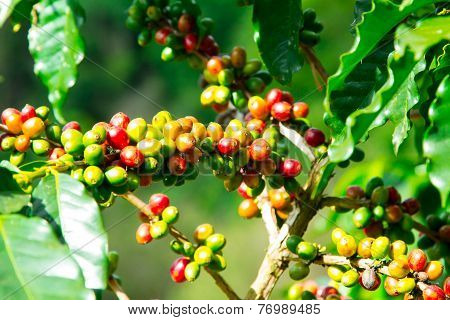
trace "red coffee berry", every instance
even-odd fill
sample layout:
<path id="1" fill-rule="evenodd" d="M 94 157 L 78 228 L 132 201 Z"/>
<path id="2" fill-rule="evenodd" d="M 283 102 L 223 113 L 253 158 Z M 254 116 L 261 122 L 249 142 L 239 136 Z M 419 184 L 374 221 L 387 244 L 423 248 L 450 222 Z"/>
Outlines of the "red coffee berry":
<path id="1" fill-rule="evenodd" d="M 424 270 L 426 266 L 427 262 L 427 258 L 425 252 L 420 249 L 414 249 L 409 253 L 408 258 L 408 264 L 410 268 L 414 271 L 418 272 Z"/>
<path id="2" fill-rule="evenodd" d="M 447 296 L 450 296 L 450 277 L 446 277 L 445 281 L 444 279 L 443 287 L 444 291 Z"/>
<path id="3" fill-rule="evenodd" d="M 160 193 L 156 194 L 154 194 L 150 197 L 149 202 L 149 206 L 151 211 L 156 215 L 160 215 L 164 209 L 170 205 L 170 201 L 167 195 Z"/>
<path id="4" fill-rule="evenodd" d="M 336 288 L 329 286 L 325 286 L 327 287 L 322 287 L 318 289 L 317 290 L 317 297 L 320 299 L 326 299 L 327 296 L 339 294 L 338 290 Z"/>
<path id="5" fill-rule="evenodd" d="M 180 176 L 181 175 L 186 171 L 187 167 L 187 160 L 180 155 L 178 154 L 169 158 L 168 167 L 170 173 L 174 175 Z"/>
<path id="6" fill-rule="evenodd" d="M 426 300 L 445 300 L 446 298 L 444 291 L 438 286 L 436 285 L 429 285 L 428 287 L 423 290 L 423 299 Z"/>
<path id="7" fill-rule="evenodd" d="M 64 126 L 62 130 L 63 131 L 67 130 L 68 129 L 73 129 L 81 132 L 81 128 L 80 124 L 76 121 L 72 121 L 70 122 L 69 122 L 65 125 Z"/>
<path id="8" fill-rule="evenodd" d="M 179 283 L 186 281 L 185 275 L 185 271 L 186 267 L 190 262 L 190 259 L 186 257 L 180 257 L 173 262 L 170 268 L 170 273 L 171 277 L 174 282 Z"/>
<path id="9" fill-rule="evenodd" d="M 221 59 L 219 58 L 221 57 L 213 57 L 209 59 L 206 66 L 208 71 L 212 74 L 217 75 L 223 68 L 223 64 Z"/>
<path id="10" fill-rule="evenodd" d="M 177 24 L 178 28 L 179 31 L 183 33 L 188 33 L 193 31 L 195 26 L 195 20 L 193 16 L 186 14 L 184 14 L 180 16 L 180 17 Z"/>
<path id="11" fill-rule="evenodd" d="M 267 141 L 261 138 L 254 140 L 250 147 L 250 157 L 255 161 L 263 161 L 269 158 L 270 157 L 271 149 Z"/>
<path id="12" fill-rule="evenodd" d="M 110 121 L 110 125 L 118 127 L 125 129 L 127 128 L 130 121 L 130 119 L 126 114 L 122 112 L 118 112 L 112 117 Z"/>
<path id="13" fill-rule="evenodd" d="M 4 110 L 1 115 L 1 120 L 3 124 L 6 124 L 6 120 L 9 115 L 14 114 L 21 114 L 18 109 L 12 108 L 8 108 Z"/>
<path id="14" fill-rule="evenodd" d="M 300 174 L 302 170 L 302 166 L 300 162 L 294 159 L 287 159 L 283 162 L 282 162 L 280 170 L 282 175 L 286 177 L 295 177 Z"/>
<path id="15" fill-rule="evenodd" d="M 360 285 L 367 290 L 372 291 L 376 290 L 379 286 L 381 282 L 381 280 L 378 274 L 372 269 L 366 269 L 360 274 L 359 281 Z"/>
<path id="16" fill-rule="evenodd" d="M 129 145 L 130 140 L 128 135 L 125 129 L 121 127 L 113 126 L 107 132 L 107 141 L 109 145 L 115 149 L 122 149 Z"/>
<path id="17" fill-rule="evenodd" d="M 210 35 L 206 35 L 208 36 L 203 37 L 199 47 L 201 51 L 202 51 L 208 55 L 211 56 L 217 55 L 219 51 L 219 48 L 213 37 Z"/>
<path id="18" fill-rule="evenodd" d="M 382 235 L 383 233 L 383 226 L 381 222 L 373 222 L 363 229 L 364 234 L 368 237 L 376 238 Z"/>
<path id="19" fill-rule="evenodd" d="M 239 149 L 239 142 L 237 139 L 231 138 L 222 138 L 219 142 L 217 146 L 218 149 L 221 154 L 226 155 L 232 155 L 236 153 Z"/>
<path id="20" fill-rule="evenodd" d="M 420 210 L 420 204 L 418 200 L 413 198 L 411 198 L 404 200 L 402 203 L 402 207 L 405 212 L 411 215 L 415 214 L 416 213 Z"/>
<path id="21" fill-rule="evenodd" d="M 166 44 L 166 40 L 169 34 L 170 35 L 172 33 L 172 29 L 168 27 L 163 27 L 155 32 L 155 42 L 161 45 L 165 45 Z"/>
<path id="22" fill-rule="evenodd" d="M 346 197 L 350 199 L 360 199 L 364 198 L 365 194 L 364 190 L 359 186 L 349 186 L 346 191 Z"/>
<path id="23" fill-rule="evenodd" d="M 309 105 L 304 102 L 297 102 L 295 103 L 294 103 L 292 111 L 294 118 L 305 118 L 308 116 L 309 112 Z"/>
<path id="24" fill-rule="evenodd" d="M 266 126 L 265 122 L 263 120 L 257 119 L 252 119 L 247 122 L 246 128 L 251 131 L 255 131 L 259 133 L 260 134 L 262 134 Z"/>
<path id="25" fill-rule="evenodd" d="M 196 34 L 194 33 L 189 33 L 191 34 L 187 34 L 184 38 L 184 47 L 187 53 L 188 52 L 192 52 L 197 48 L 198 38 Z"/>
<path id="26" fill-rule="evenodd" d="M 267 107 L 268 106 L 270 110 L 274 104 L 278 102 L 282 101 L 283 95 L 283 91 L 277 88 L 273 88 L 266 94 L 265 99 L 267 103 Z"/>
<path id="27" fill-rule="evenodd" d="M 311 128 L 306 130 L 305 135 L 304 137 L 308 145 L 310 145 L 312 147 L 316 147 L 324 143 L 325 141 L 325 136 L 323 132 L 321 130 L 313 128 Z"/>
<path id="28" fill-rule="evenodd" d="M 271 112 L 271 114 L 276 120 L 281 121 L 286 121 L 290 119 L 291 117 L 291 111 L 292 107 L 291 104 L 290 104 L 286 102 L 282 101 L 276 103 L 272 105 Z"/>
<path id="29" fill-rule="evenodd" d="M 282 101 L 284 101 L 292 105 L 294 103 L 294 99 L 291 93 L 287 91 L 283 91 Z"/>
<path id="30" fill-rule="evenodd" d="M 136 231 L 136 239 L 137 243 L 142 244 L 146 244 L 152 241 L 153 238 L 152 237 L 150 233 L 150 226 L 152 226 L 148 223 L 142 223 L 138 228 Z"/>
<path id="31" fill-rule="evenodd" d="M 120 159 L 123 164 L 129 167 L 136 168 L 142 165 L 144 161 L 144 156 L 140 150 L 138 150 L 136 146 L 126 146 L 121 150 L 120 155 Z"/>
<path id="32" fill-rule="evenodd" d="M 65 150 L 62 148 L 53 148 L 55 149 L 51 149 L 49 153 L 49 160 L 55 160 L 57 159 L 65 154 Z"/>
<path id="33" fill-rule="evenodd" d="M 29 119 L 35 117 L 36 117 L 36 112 L 34 107 L 28 104 L 27 103 L 21 111 L 21 119 L 23 123 Z"/>
<path id="34" fill-rule="evenodd" d="M 388 202 L 391 204 L 396 204 L 400 202 L 401 200 L 401 196 L 395 187 L 389 186 L 388 188 L 387 186 L 388 194 Z"/>

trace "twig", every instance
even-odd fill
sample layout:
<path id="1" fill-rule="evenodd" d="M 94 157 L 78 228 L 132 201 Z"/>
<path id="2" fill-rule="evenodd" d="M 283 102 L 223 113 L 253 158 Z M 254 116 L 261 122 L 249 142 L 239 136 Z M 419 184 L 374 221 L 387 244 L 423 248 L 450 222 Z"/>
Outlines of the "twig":
<path id="1" fill-rule="evenodd" d="M 281 123 L 280 123 L 279 127 L 280 129 L 280 133 L 288 139 L 307 156 L 310 161 L 312 162 L 316 159 L 315 158 L 314 154 L 311 149 L 306 143 L 306 142 L 302 136 L 297 132 Z"/>
<path id="2" fill-rule="evenodd" d="M 266 228 L 267 232 L 269 236 L 269 243 L 271 243 L 277 238 L 279 230 L 278 229 L 276 217 L 268 196 L 267 188 L 265 188 L 263 192 L 257 199 L 258 206 L 260 207 L 262 219 Z"/>
<path id="3" fill-rule="evenodd" d="M 116 279 L 112 277 L 111 276 L 108 280 L 108 284 L 110 289 L 112 290 L 119 300 L 130 300 L 130 299 Z"/>
<path id="4" fill-rule="evenodd" d="M 305 55 L 308 61 L 311 66 L 312 71 L 313 69 L 313 74 L 317 71 L 323 82 L 326 84 L 328 79 L 328 75 L 324 67 L 321 62 L 317 57 L 313 49 L 312 48 L 301 43 L 300 42 L 300 47 L 303 52 Z"/>
<path id="5" fill-rule="evenodd" d="M 353 258 L 347 258 L 342 256 L 338 256 L 326 254 L 318 257 L 313 263 L 324 266 L 339 265 L 345 265 L 353 267 L 359 270 L 364 270 L 372 267 L 376 267 L 378 272 L 387 275 L 389 275 L 388 267 L 384 262 L 376 260 L 371 259 Z"/>
<path id="6" fill-rule="evenodd" d="M 439 242 L 440 240 L 440 239 L 439 235 L 435 232 L 431 230 L 424 225 L 414 220 L 413 221 L 413 228 L 420 232 L 421 232 L 431 239 L 435 242 Z"/>
<path id="7" fill-rule="evenodd" d="M 131 204 L 137 208 L 149 217 L 151 223 L 156 218 L 146 203 L 144 202 L 132 193 L 130 192 L 119 196 L 126 200 Z M 230 299 L 239 299 L 238 295 L 235 293 L 231 287 L 220 274 L 212 270 L 205 268 L 208 273 L 215 281 L 217 285 L 225 294 Z M 180 231 L 174 227 L 170 225 L 169 230 L 170 234 L 177 240 L 183 242 L 189 242 L 188 238 Z"/>

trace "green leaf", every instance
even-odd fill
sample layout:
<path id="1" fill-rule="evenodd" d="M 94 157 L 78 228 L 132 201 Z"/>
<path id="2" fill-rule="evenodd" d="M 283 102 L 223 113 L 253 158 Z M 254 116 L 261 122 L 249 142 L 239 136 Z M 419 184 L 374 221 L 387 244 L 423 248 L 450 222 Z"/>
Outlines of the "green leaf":
<path id="1" fill-rule="evenodd" d="M 425 134 L 423 144 L 424 156 L 428 158 L 427 169 L 428 174 L 433 185 L 440 190 L 442 206 L 445 207 L 448 201 L 450 190 L 450 168 L 449 164 L 450 144 L 450 75 L 447 75 L 442 81 L 437 90 L 436 94 L 436 98 L 430 107 L 429 112 L 429 118 L 431 122 L 431 126 L 427 130 Z"/>
<path id="2" fill-rule="evenodd" d="M 48 165 L 48 162 L 44 160 L 37 160 L 35 161 L 29 162 L 19 167 L 21 171 L 33 171 L 42 167 Z"/>
<path id="3" fill-rule="evenodd" d="M 30 199 L 30 195 L 23 193 L 11 191 L 0 191 L 0 206 L 2 214 L 9 214 L 18 212 L 29 203 Z"/>
<path id="4" fill-rule="evenodd" d="M 347 160 L 351 155 L 355 145 L 366 138 L 369 131 L 374 128 L 384 124 L 387 120 L 391 120 L 396 127 L 394 131 L 393 142 L 396 153 L 400 145 L 407 136 L 410 128 L 410 123 L 408 117 L 408 111 L 418 103 L 420 99 L 418 90 L 415 80 L 416 75 L 424 70 L 426 66 L 424 56 L 427 49 L 445 39 L 450 38 L 450 17 L 436 17 L 418 22 L 414 29 L 401 26 L 396 30 L 395 52 L 391 54 L 388 60 L 388 66 L 389 76 L 386 82 L 377 92 L 368 106 L 355 109 L 351 114 L 346 116 L 345 124 L 335 135 L 329 150 L 329 154 L 332 161 L 337 162 Z M 426 41 L 423 35 L 425 31 L 432 36 Z M 409 34 L 410 30 L 414 35 Z"/>
<path id="5" fill-rule="evenodd" d="M 69 249 L 58 241 L 47 222 L 39 218 L 27 218 L 21 215 L 16 214 L 12 215 L 0 215 L 0 299 L 7 299 L 94 299 L 94 293 L 84 287 L 84 279 L 76 262 L 71 258 Z"/>
<path id="6" fill-rule="evenodd" d="M 64 124 L 63 105 L 69 89 L 75 84 L 77 76 L 77 65 L 84 59 L 84 44 L 78 29 L 82 21 L 81 12 L 77 3 L 72 0 L 43 0 L 34 6 L 35 18 L 28 34 L 29 44 L 29 49 L 34 59 L 35 63 L 34 71 L 43 82 L 48 89 L 49 93 L 48 98 L 52 105 L 56 119 Z"/>
<path id="7" fill-rule="evenodd" d="M 86 287 L 93 289 L 105 289 L 106 287 L 108 273 L 107 246 L 107 238 L 99 208 L 97 204 L 87 191 L 82 183 L 72 178 L 68 175 L 55 172 L 52 174 L 42 179 L 33 192 L 32 196 L 33 208 L 33 214 L 39 216 L 46 218 L 60 226 L 62 236 L 73 254 L 74 257 L 80 266 L 86 281 Z"/>
<path id="8" fill-rule="evenodd" d="M 291 81 L 293 73 L 299 71 L 303 64 L 303 59 L 299 51 L 299 31 L 303 24 L 303 18 L 300 0 L 285 0 L 281 1 L 263 0 L 255 0 L 253 12 L 253 17 L 254 37 L 259 49 L 262 59 L 268 70 L 280 83 L 285 84 Z"/>
<path id="9" fill-rule="evenodd" d="M 0 191 L 10 192 L 12 191 L 16 191 L 22 193 L 22 190 L 16 181 L 13 177 L 13 175 L 20 172 L 20 171 L 16 166 L 12 165 L 9 161 L 4 160 L 0 162 Z"/>
<path id="10" fill-rule="evenodd" d="M 15 6 L 22 0 L 4 0 L 0 1 L 0 28 L 2 27 L 5 22 L 14 10 Z"/>

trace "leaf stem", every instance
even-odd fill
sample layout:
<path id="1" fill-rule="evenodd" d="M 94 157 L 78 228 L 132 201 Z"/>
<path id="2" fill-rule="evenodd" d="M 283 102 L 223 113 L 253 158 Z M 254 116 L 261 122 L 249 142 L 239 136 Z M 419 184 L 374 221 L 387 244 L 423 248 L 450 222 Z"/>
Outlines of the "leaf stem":
<path id="1" fill-rule="evenodd" d="M 116 279 L 114 277 L 110 277 L 108 280 L 108 283 L 109 287 L 114 293 L 120 301 L 121 300 L 130 300 L 130 299 Z"/>

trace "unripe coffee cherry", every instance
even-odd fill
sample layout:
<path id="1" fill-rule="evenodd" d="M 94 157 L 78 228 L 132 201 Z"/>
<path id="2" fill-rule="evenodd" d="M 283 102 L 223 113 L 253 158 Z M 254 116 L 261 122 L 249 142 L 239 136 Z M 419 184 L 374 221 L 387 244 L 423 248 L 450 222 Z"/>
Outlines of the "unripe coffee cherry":
<path id="1" fill-rule="evenodd" d="M 430 261 L 427 265 L 425 269 L 425 271 L 427 275 L 429 280 L 434 281 L 436 280 L 442 275 L 443 271 L 443 266 L 441 262 L 439 261 Z"/>
<path id="2" fill-rule="evenodd" d="M 249 111 L 254 118 L 262 120 L 266 119 L 270 112 L 270 108 L 265 100 L 258 96 L 254 96 L 249 99 L 248 103 L 248 107 Z"/>
<path id="3" fill-rule="evenodd" d="M 366 194 L 367 197 L 371 197 L 372 193 L 374 190 L 376 188 L 384 185 L 383 180 L 379 177 L 375 177 L 373 178 L 372 178 L 367 182 L 365 190 Z"/>
<path id="4" fill-rule="evenodd" d="M 182 14 L 178 20 L 177 26 L 179 31 L 183 33 L 188 33 L 193 31 L 195 26 L 195 19 L 193 16 L 186 14 Z"/>
<path id="5" fill-rule="evenodd" d="M 371 248 L 371 253 L 373 258 L 376 259 L 381 259 L 385 258 L 389 251 L 390 247 L 390 242 L 388 238 L 384 236 L 380 236 L 373 241 Z"/>
<path id="6" fill-rule="evenodd" d="M 199 277 L 200 273 L 200 266 L 197 262 L 193 261 L 186 266 L 186 267 L 184 272 L 186 280 L 190 282 L 194 281 Z"/>
<path id="7" fill-rule="evenodd" d="M 334 229 L 333 230 L 331 236 L 333 243 L 337 245 L 341 238 L 346 235 L 346 232 L 340 228 L 336 228 Z"/>
<path id="8" fill-rule="evenodd" d="M 232 155 L 236 153 L 239 149 L 239 141 L 233 138 L 222 138 L 219 142 L 217 146 L 218 149 L 221 154 L 226 155 Z"/>
<path id="9" fill-rule="evenodd" d="M 84 159 L 87 164 L 90 165 L 98 166 L 99 165 L 103 162 L 104 158 L 104 152 L 103 147 L 97 144 L 91 144 L 86 147 L 84 151 Z"/>
<path id="10" fill-rule="evenodd" d="M 172 224 L 176 222 L 178 220 L 179 216 L 179 212 L 176 206 L 169 206 L 163 210 L 162 215 L 162 219 L 168 224 Z"/>
<path id="11" fill-rule="evenodd" d="M 234 47 L 231 53 L 230 59 L 231 57 L 231 63 L 233 67 L 239 69 L 244 67 L 246 62 L 246 50 L 240 47 Z"/>
<path id="12" fill-rule="evenodd" d="M 290 119 L 291 117 L 291 111 L 292 107 L 289 103 L 282 101 L 276 103 L 272 105 L 271 110 L 271 114 L 276 120 L 281 121 L 286 121 Z"/>
<path id="13" fill-rule="evenodd" d="M 309 242 L 308 242 L 303 241 L 298 244 L 297 249 L 297 253 L 301 259 L 308 261 L 314 260 L 316 258 L 318 251 L 316 246 Z"/>
<path id="14" fill-rule="evenodd" d="M 142 165 L 144 161 L 144 155 L 134 146 L 126 146 L 121 150 L 120 155 L 120 159 L 123 164 L 127 166 L 132 168 L 136 168 Z"/>
<path id="15" fill-rule="evenodd" d="M 207 134 L 214 142 L 218 142 L 223 138 L 224 134 L 223 129 L 218 123 L 212 122 L 208 124 L 207 130 Z"/>
<path id="16" fill-rule="evenodd" d="M 302 170 L 302 166 L 300 162 L 298 160 L 292 159 L 286 159 L 286 160 L 282 162 L 281 167 L 280 169 L 281 173 L 284 177 L 293 178 L 299 175 Z"/>
<path id="17" fill-rule="evenodd" d="M 376 205 L 385 205 L 389 198 L 389 193 L 387 189 L 382 186 L 379 186 L 374 189 L 371 195 L 371 202 Z"/>
<path id="18" fill-rule="evenodd" d="M 343 235 L 339 240 L 337 243 L 337 250 L 340 256 L 341 255 L 346 257 L 350 257 L 352 256 L 356 253 L 357 249 L 357 247 L 355 239 L 350 235 Z"/>
<path id="19" fill-rule="evenodd" d="M 109 168 L 108 168 L 105 173 L 105 178 L 108 183 L 112 186 L 119 186 L 123 185 L 127 182 L 127 178 L 128 176 L 127 171 L 123 168 L 119 166 L 113 166 Z"/>
<path id="20" fill-rule="evenodd" d="M 244 199 L 240 204 L 238 208 L 238 212 L 241 217 L 244 218 L 248 219 L 253 218 L 259 215 L 260 211 L 253 199 Z"/>
<path id="21" fill-rule="evenodd" d="M 379 275 L 376 273 L 374 269 L 365 269 L 361 274 L 359 281 L 362 287 L 367 290 L 372 291 L 376 290 L 379 286 L 381 282 Z"/>
<path id="22" fill-rule="evenodd" d="M 323 144 L 325 141 L 325 137 L 324 133 L 320 130 L 313 128 L 309 128 L 311 129 L 306 130 L 304 137 L 308 145 L 312 147 L 316 147 Z"/>
<path id="23" fill-rule="evenodd" d="M 273 189 L 269 191 L 269 199 L 273 208 L 278 209 L 283 209 L 290 205 L 291 200 L 289 194 L 285 191 L 281 189 Z"/>
<path id="24" fill-rule="evenodd" d="M 202 224 L 196 227 L 193 235 L 194 239 L 197 243 L 202 243 L 210 236 L 214 234 L 214 227 L 210 224 Z"/>
<path id="25" fill-rule="evenodd" d="M 410 268 L 414 271 L 418 272 L 424 270 L 426 266 L 427 262 L 427 258 L 425 254 L 422 250 L 418 249 L 414 249 L 409 253 L 408 258 L 408 263 Z"/>
<path id="26" fill-rule="evenodd" d="M 39 139 L 35 139 L 37 140 L 33 140 L 32 145 L 32 149 L 35 154 L 39 156 L 42 156 L 48 153 L 51 147 L 49 142 L 45 140 Z"/>
<path id="27" fill-rule="evenodd" d="M 217 233 L 211 235 L 206 239 L 205 243 L 213 252 L 217 252 L 221 250 L 222 250 L 226 243 L 226 240 L 224 235 Z"/>
<path id="28" fill-rule="evenodd" d="M 254 140 L 250 147 L 250 157 L 255 161 L 261 161 L 266 160 L 270 157 L 271 149 L 267 141 L 261 138 L 259 139 Z"/>
<path id="29" fill-rule="evenodd" d="M 213 256 L 213 252 L 210 247 L 204 246 L 199 246 L 195 251 L 194 255 L 194 259 L 200 266 L 207 265 L 210 263 L 211 263 Z"/>
<path id="30" fill-rule="evenodd" d="M 384 284 L 384 288 L 387 294 L 391 296 L 397 296 L 400 294 L 397 289 L 398 284 L 398 280 L 389 276 L 385 278 Z"/>
<path id="31" fill-rule="evenodd" d="M 373 217 L 375 221 L 381 221 L 385 218 L 386 214 L 385 210 L 383 206 L 377 205 L 373 210 Z"/>
<path id="32" fill-rule="evenodd" d="M 155 41 L 155 42 L 161 45 L 166 45 L 167 37 L 172 33 L 172 29 L 168 27 L 163 27 L 155 32 L 155 37 L 154 35 Z"/>
<path id="33" fill-rule="evenodd" d="M 183 152 L 188 152 L 194 149 L 196 142 L 196 140 L 194 136 L 190 133 L 181 133 L 176 139 L 176 146 L 179 151 L 185 153 Z"/>
<path id="34" fill-rule="evenodd" d="M 399 279 L 403 278 L 407 276 L 410 270 L 408 264 L 407 257 L 405 256 L 400 256 L 395 259 L 391 261 L 388 267 L 389 272 L 390 276 Z"/>
<path id="35" fill-rule="evenodd" d="M 304 102 L 295 102 L 293 106 L 292 111 L 294 118 L 298 119 L 299 118 L 305 118 L 308 116 L 309 110 L 309 105 Z"/>
<path id="36" fill-rule="evenodd" d="M 299 282 L 296 282 L 289 287 L 287 295 L 288 300 L 301 300 L 302 296 L 303 291 L 304 293 L 303 284 Z"/>
<path id="37" fill-rule="evenodd" d="M 411 291 L 415 288 L 416 284 L 415 280 L 412 278 L 404 278 L 397 281 L 397 291 L 400 293 L 406 293 Z"/>
<path id="38" fill-rule="evenodd" d="M 444 291 L 439 287 L 436 285 L 429 285 L 428 287 L 424 289 L 422 294 L 424 300 L 444 300 L 446 299 Z"/>
<path id="39" fill-rule="evenodd" d="M 123 128 L 116 126 L 112 126 L 107 132 L 107 140 L 109 145 L 115 149 L 122 149 L 129 145 L 129 138 L 127 132 Z"/>
<path id="40" fill-rule="evenodd" d="M 173 262 L 170 268 L 170 273 L 171 277 L 174 282 L 179 283 L 183 282 L 186 280 L 185 276 L 185 272 L 186 266 L 190 263 L 190 259 L 186 257 L 180 257 Z"/>
<path id="41" fill-rule="evenodd" d="M 102 170 L 99 167 L 95 166 L 89 166 L 84 170 L 83 177 L 84 181 L 90 186 L 96 187 L 101 185 L 104 179 L 104 174 Z"/>
<path id="42" fill-rule="evenodd" d="M 136 231 L 136 239 L 137 243 L 142 244 L 146 244 L 152 241 L 153 238 L 152 237 L 150 233 L 150 224 L 148 223 L 142 223 L 138 228 Z"/>
<path id="43" fill-rule="evenodd" d="M 246 123 L 246 128 L 251 131 L 255 131 L 259 134 L 262 134 L 266 126 L 265 122 L 259 119 L 253 119 Z"/>
<path id="44" fill-rule="evenodd" d="M 416 213 L 420 210 L 420 204 L 417 199 L 411 198 L 407 199 L 402 202 L 402 207 L 405 212 L 411 215 L 415 214 Z"/>
<path id="45" fill-rule="evenodd" d="M 39 137 L 45 130 L 45 125 L 41 118 L 36 117 L 34 117 L 25 121 L 22 126 L 22 133 L 32 139 Z"/>
<path id="46" fill-rule="evenodd" d="M 28 119 L 38 116 L 36 114 L 35 108 L 32 106 L 28 104 L 27 103 L 21 111 L 21 119 L 24 124 Z"/>
<path id="47" fill-rule="evenodd" d="M 403 216 L 403 212 L 399 205 L 391 205 L 386 208 L 386 220 L 390 223 L 397 223 L 401 221 Z"/>
<path id="48" fill-rule="evenodd" d="M 168 233 L 168 226 L 166 222 L 164 221 L 156 221 L 151 224 L 150 231 L 151 236 L 155 239 L 159 239 L 167 235 Z"/>
<path id="49" fill-rule="evenodd" d="M 329 266 L 327 269 L 327 273 L 330 279 L 331 279 L 337 282 L 341 282 L 343 276 L 346 269 L 344 266 L 336 265 L 332 266 Z M 358 278 L 357 276 L 356 281 Z"/>
<path id="50" fill-rule="evenodd" d="M 302 238 L 296 235 L 290 235 L 286 241 L 286 246 L 291 252 L 296 254 L 297 252 L 297 247 L 299 243 L 303 241 Z"/>
<path id="51" fill-rule="evenodd" d="M 365 258 L 370 258 L 372 257 L 371 252 L 371 248 L 372 244 L 375 239 L 370 237 L 368 237 L 361 240 L 358 245 L 357 252 L 360 257 Z"/>
<path id="52" fill-rule="evenodd" d="M 342 282 L 340 283 L 346 287 L 351 287 L 355 285 L 358 281 L 359 277 L 359 273 L 356 270 L 352 269 L 343 273 L 343 274 L 340 281 Z"/>
<path id="53" fill-rule="evenodd" d="M 366 227 L 369 224 L 372 217 L 372 212 L 366 207 L 361 207 L 357 209 L 356 209 L 353 215 L 353 221 L 354 225 L 358 228 L 362 228 Z"/>
<path id="54" fill-rule="evenodd" d="M 126 129 L 127 135 L 128 133 L 129 138 L 132 142 L 136 143 L 145 138 L 147 130 L 147 122 L 142 118 L 138 118 L 131 120 Z"/>
<path id="55" fill-rule="evenodd" d="M 298 262 L 292 263 L 289 267 L 289 275 L 291 279 L 296 280 L 301 280 L 305 278 L 309 275 L 310 270 L 308 265 L 303 262 L 299 261 Z"/>
<path id="56" fill-rule="evenodd" d="M 168 197 L 164 194 L 160 193 L 156 194 L 154 194 L 150 197 L 149 202 L 149 207 L 153 214 L 158 215 L 162 214 L 163 210 L 169 206 L 170 205 L 170 201 Z"/>
<path id="57" fill-rule="evenodd" d="M 137 145 L 137 149 L 145 156 L 143 157 L 155 157 L 159 155 L 161 150 L 162 146 L 161 142 L 155 139 L 151 138 L 149 139 L 144 139 L 140 141 Z"/>
<path id="58" fill-rule="evenodd" d="M 49 160 L 55 160 L 59 158 L 65 154 L 65 152 L 63 148 L 54 148 L 49 151 Z"/>
<path id="59" fill-rule="evenodd" d="M 406 255 L 408 249 L 406 244 L 404 241 L 400 240 L 395 240 L 390 246 L 389 256 L 391 259 L 395 259 L 401 256 Z"/>
<path id="60" fill-rule="evenodd" d="M 26 152 L 31 144 L 30 139 L 28 136 L 24 135 L 20 135 L 16 137 L 14 144 L 16 150 L 20 152 Z"/>

